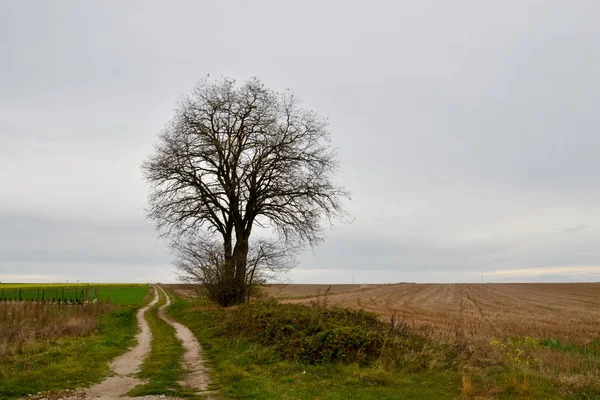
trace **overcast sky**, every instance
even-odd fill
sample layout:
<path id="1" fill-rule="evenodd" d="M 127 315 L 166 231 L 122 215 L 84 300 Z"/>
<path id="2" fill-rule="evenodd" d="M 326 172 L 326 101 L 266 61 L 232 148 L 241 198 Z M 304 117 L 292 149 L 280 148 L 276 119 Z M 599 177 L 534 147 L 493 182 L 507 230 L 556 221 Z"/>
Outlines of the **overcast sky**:
<path id="1" fill-rule="evenodd" d="M 343 169 L 340 179 L 354 195 L 347 207 L 357 221 L 331 229 L 323 246 L 300 257 L 300 266 L 287 276 L 291 282 L 308 283 L 391 282 L 470 282 L 489 281 L 600 281 L 600 77 L 600 3 L 594 0 L 410 1 L 85 1 L 0 1 L 0 281 L 175 281 L 175 272 L 164 245 L 155 237 L 152 223 L 144 219 L 147 190 L 138 167 L 151 150 L 159 132 L 173 114 L 176 101 L 207 74 L 243 80 L 255 76 L 276 91 L 289 88 L 303 100 L 303 106 L 329 118 L 331 132 Z"/>

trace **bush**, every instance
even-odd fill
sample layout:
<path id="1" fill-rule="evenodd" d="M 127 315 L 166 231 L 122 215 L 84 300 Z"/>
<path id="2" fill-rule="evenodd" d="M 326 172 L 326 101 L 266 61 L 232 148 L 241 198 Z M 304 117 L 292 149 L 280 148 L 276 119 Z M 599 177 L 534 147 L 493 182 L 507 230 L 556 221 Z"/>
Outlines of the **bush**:
<path id="1" fill-rule="evenodd" d="M 285 359 L 296 360 L 312 364 L 335 362 L 351 363 L 356 362 L 366 363 L 378 358 L 386 333 L 385 326 L 375 314 L 364 311 L 338 308 L 329 309 L 317 307 L 271 302 L 246 305 L 224 313 L 222 335 L 242 337 L 270 346 Z"/>

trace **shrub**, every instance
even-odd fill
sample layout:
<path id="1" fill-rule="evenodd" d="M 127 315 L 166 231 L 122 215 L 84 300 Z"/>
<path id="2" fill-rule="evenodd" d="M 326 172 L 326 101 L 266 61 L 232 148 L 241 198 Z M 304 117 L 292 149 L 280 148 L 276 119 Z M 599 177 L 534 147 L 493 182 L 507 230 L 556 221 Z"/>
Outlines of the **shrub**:
<path id="1" fill-rule="evenodd" d="M 364 311 L 337 308 L 331 309 L 290 304 L 280 304 L 273 302 L 246 305 L 224 313 L 223 329 L 220 334 L 232 336 L 240 336 L 272 347 L 285 359 L 296 360 L 312 364 L 335 362 L 368 362 L 378 357 L 386 334 L 385 326 L 375 314 Z"/>

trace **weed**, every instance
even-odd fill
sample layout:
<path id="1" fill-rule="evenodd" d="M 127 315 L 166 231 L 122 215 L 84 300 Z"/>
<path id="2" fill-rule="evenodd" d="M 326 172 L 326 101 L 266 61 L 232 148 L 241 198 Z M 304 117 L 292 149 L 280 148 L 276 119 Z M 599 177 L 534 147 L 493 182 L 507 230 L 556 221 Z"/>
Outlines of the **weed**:
<path id="1" fill-rule="evenodd" d="M 506 340 L 501 340 L 494 338 L 490 341 L 490 346 L 499 349 L 507 365 L 513 370 L 517 370 L 522 367 L 528 368 L 539 364 L 540 360 L 535 358 L 532 351 L 538 348 L 540 344 L 539 340 L 529 337 L 522 338 L 518 337 L 514 337 Z"/>
<path id="2" fill-rule="evenodd" d="M 473 396 L 475 394 L 475 390 L 473 385 L 470 379 L 464 374 L 463 373 L 462 379 L 461 392 L 461 396 L 465 398 L 469 398 Z"/>

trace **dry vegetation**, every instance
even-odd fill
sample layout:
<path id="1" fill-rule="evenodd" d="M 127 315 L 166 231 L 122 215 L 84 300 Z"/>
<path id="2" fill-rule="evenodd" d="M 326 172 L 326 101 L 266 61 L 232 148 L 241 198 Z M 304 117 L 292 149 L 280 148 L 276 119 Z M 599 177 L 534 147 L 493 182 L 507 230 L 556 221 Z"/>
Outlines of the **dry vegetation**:
<path id="1" fill-rule="evenodd" d="M 362 291 L 384 286 L 377 284 L 338 284 L 334 285 L 324 284 L 269 284 L 265 285 L 258 285 L 256 288 L 257 292 L 255 298 L 271 297 L 280 299 L 307 298 L 322 295 L 326 293 L 331 294 L 336 294 L 345 293 L 362 290 Z M 184 283 L 182 284 L 163 284 L 163 286 L 174 292 L 178 295 L 189 299 L 197 296 L 202 285 L 194 284 Z"/>
<path id="2" fill-rule="evenodd" d="M 89 303 L 82 305 L 56 304 L 30 301 L 25 302 L 0 302 L 0 348 L 0 358 L 18 352 L 23 352 L 35 347 L 43 346 L 54 340 L 62 337 L 87 335 L 97 329 L 100 315 L 114 310 L 114 306 L 104 302 L 94 303 Z"/>
<path id="3" fill-rule="evenodd" d="M 161 285 L 174 293 L 179 296 L 185 299 L 191 299 L 197 297 L 199 293 L 200 286 L 194 284 L 184 283 L 182 284 L 161 284 Z"/>
<path id="4" fill-rule="evenodd" d="M 529 336 L 558 339 L 574 344 L 583 345 L 599 337 L 598 321 L 600 317 L 600 284 L 590 283 L 575 284 L 403 284 L 383 286 L 369 290 L 330 295 L 327 300 L 329 304 L 372 311 L 386 317 L 396 314 L 406 322 L 417 327 L 429 327 L 440 339 L 451 335 L 465 337 L 472 343 L 488 343 L 490 338 L 496 336 Z M 313 299 L 297 300 L 298 303 L 310 303 Z"/>
<path id="5" fill-rule="evenodd" d="M 263 290 L 266 295 L 278 298 L 290 298 L 311 297 L 325 293 L 334 294 L 345 293 L 353 291 L 364 290 L 383 286 L 384 285 L 361 284 L 339 284 L 335 285 L 321 284 L 269 284 L 262 287 Z"/>
<path id="6" fill-rule="evenodd" d="M 388 321 L 393 316 L 402 323 L 444 342 L 462 343 L 477 361 L 503 356 L 489 344 L 494 337 L 502 340 L 531 337 L 536 339 L 541 345 L 531 352 L 537 361 L 535 367 L 545 375 L 557 378 L 571 385 L 587 385 L 600 381 L 600 329 L 598 325 L 600 318 L 600 283 L 561 283 L 557 284 L 404 284 L 390 285 L 338 294 L 329 294 L 325 300 L 321 295 L 320 302 L 326 301 L 328 305 L 362 309 L 375 312 Z M 295 303 L 315 303 L 315 298 L 290 300 Z"/>

